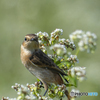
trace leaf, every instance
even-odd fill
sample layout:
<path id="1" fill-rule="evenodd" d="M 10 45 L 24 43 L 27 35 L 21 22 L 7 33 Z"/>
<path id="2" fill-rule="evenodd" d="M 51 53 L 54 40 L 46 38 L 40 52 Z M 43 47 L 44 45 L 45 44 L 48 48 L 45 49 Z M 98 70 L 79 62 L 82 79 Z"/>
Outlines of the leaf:
<path id="1" fill-rule="evenodd" d="M 59 60 L 54 63 L 57 65 L 61 63 L 61 62 Z"/>
<path id="2" fill-rule="evenodd" d="M 74 84 L 65 84 L 67 87 L 74 86 Z"/>
<path id="3" fill-rule="evenodd" d="M 77 80 L 76 77 L 72 77 L 72 76 L 67 76 L 67 78 L 69 78 L 69 82 L 71 83 L 69 85 L 66 84 L 67 86 L 74 86 L 77 87 Z M 65 76 L 66 77 L 66 76 Z"/>
<path id="4" fill-rule="evenodd" d="M 37 79 L 38 82 L 41 80 Z"/>

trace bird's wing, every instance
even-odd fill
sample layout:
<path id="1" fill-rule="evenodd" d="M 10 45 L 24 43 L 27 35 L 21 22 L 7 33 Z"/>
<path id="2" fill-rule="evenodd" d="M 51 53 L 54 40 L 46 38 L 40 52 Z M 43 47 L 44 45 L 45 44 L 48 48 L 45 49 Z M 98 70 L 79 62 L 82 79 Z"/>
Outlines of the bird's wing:
<path id="1" fill-rule="evenodd" d="M 31 63 L 39 67 L 45 68 L 55 72 L 56 73 L 58 73 L 62 75 L 67 75 L 53 62 L 54 61 L 50 58 L 44 53 L 39 49 L 40 50 L 35 51 L 29 60 L 30 60 Z"/>

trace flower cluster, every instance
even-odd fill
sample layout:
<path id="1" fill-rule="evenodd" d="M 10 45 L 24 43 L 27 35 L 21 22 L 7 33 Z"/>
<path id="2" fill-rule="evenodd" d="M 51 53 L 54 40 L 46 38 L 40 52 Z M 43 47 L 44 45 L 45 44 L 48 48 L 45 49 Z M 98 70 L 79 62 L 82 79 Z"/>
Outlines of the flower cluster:
<path id="1" fill-rule="evenodd" d="M 49 40 L 50 44 L 55 44 L 53 43 L 57 40 L 59 40 L 59 36 L 63 34 L 63 30 L 61 29 L 56 29 L 51 33 L 50 42 Z"/>
<path id="2" fill-rule="evenodd" d="M 14 88 L 16 92 L 17 91 L 18 96 L 17 98 L 18 100 L 25 99 L 31 100 L 29 99 L 34 100 L 39 96 L 40 91 L 41 93 L 40 87 L 38 82 L 35 82 L 35 84 L 29 84 L 31 85 L 27 84 L 26 85 L 26 86 L 18 84 L 19 83 L 15 83 L 15 86 L 12 86 L 13 90 Z"/>
<path id="3" fill-rule="evenodd" d="M 73 63 L 77 62 L 78 64 L 79 61 L 76 55 L 69 55 L 69 58 L 68 56 L 67 61 L 71 62 L 69 63 Z"/>
<path id="4" fill-rule="evenodd" d="M 60 39 L 59 36 L 63 34 L 63 30 L 61 29 L 55 29 L 52 33 L 51 31 L 51 36 L 49 37 L 48 33 L 44 32 L 41 32 L 41 31 L 37 33 L 34 33 L 38 36 L 39 46 L 40 44 L 40 49 L 42 49 L 44 53 L 48 54 L 47 53 L 47 50 L 45 46 L 48 45 L 46 46 L 51 46 L 50 49 L 54 50 L 52 51 L 57 51 L 57 53 L 55 54 L 60 55 L 64 54 L 68 51 L 65 49 L 70 48 L 73 50 L 77 49 L 76 48 L 75 44 L 68 39 L 63 39 L 65 38 Z"/>
<path id="5" fill-rule="evenodd" d="M 63 34 L 63 30 L 61 29 L 55 29 L 51 34 L 50 38 L 48 34 L 49 33 L 43 32 L 41 32 L 41 31 L 37 33 L 35 33 L 38 37 L 40 45 L 50 45 L 55 43 L 57 39 L 58 40 L 59 40 L 59 36 Z"/>
<path id="6" fill-rule="evenodd" d="M 26 86 L 16 83 L 14 84 L 16 85 L 12 86 L 13 90 L 14 88 L 16 92 L 17 90 L 18 97 L 16 98 L 3 97 L 2 100 L 54 100 L 52 99 L 56 97 L 60 99 L 64 97 L 65 95 L 65 93 L 64 93 L 66 89 L 66 86 L 64 84 L 60 85 L 56 85 L 52 84 L 49 86 L 48 93 L 48 97 L 42 96 L 40 95 L 41 91 L 40 87 L 41 89 L 41 84 L 39 82 L 35 82 L 35 84 L 29 84 L 31 85 L 27 84 L 26 85 Z"/>
<path id="7" fill-rule="evenodd" d="M 63 84 L 61 85 L 53 85 L 49 86 L 48 94 L 51 99 L 52 97 L 52 99 L 56 97 L 56 98 L 63 99 L 61 98 L 65 97 L 65 91 L 67 90 L 65 85 Z"/>
<path id="8" fill-rule="evenodd" d="M 50 49 L 54 51 L 54 53 L 55 51 L 57 55 L 61 55 L 66 54 L 67 50 L 66 52 L 66 49 L 64 45 L 56 44 L 50 47 Z"/>
<path id="9" fill-rule="evenodd" d="M 16 85 L 12 86 L 13 90 L 14 88 L 16 92 L 17 90 L 18 97 L 16 98 L 3 97 L 2 100 L 38 100 L 36 99 L 41 100 L 53 100 L 49 97 L 42 96 L 40 95 L 41 91 L 41 88 L 40 90 L 41 86 L 39 82 L 35 82 L 35 84 L 29 84 L 31 85 L 27 84 L 26 85 L 26 86 L 16 83 L 14 84 Z"/>
<path id="10" fill-rule="evenodd" d="M 39 31 L 41 32 L 35 33 L 38 37 L 40 45 L 41 46 L 48 45 L 49 43 L 49 37 L 48 33 L 44 32 L 43 32 Z"/>
<path id="11" fill-rule="evenodd" d="M 76 48 L 75 44 L 68 39 L 67 40 L 63 38 L 61 39 L 59 39 L 59 43 L 66 46 L 68 49 L 69 47 L 73 50 L 77 49 Z"/>
<path id="12" fill-rule="evenodd" d="M 44 32 L 42 33 L 41 31 L 37 33 L 35 33 L 38 37 L 38 39 L 39 37 L 42 41 L 43 37 L 49 38 L 49 37 L 48 33 Z"/>
<path id="13" fill-rule="evenodd" d="M 69 70 L 69 74 L 73 77 L 75 77 L 76 76 L 79 81 L 83 81 L 86 77 L 85 78 L 86 73 L 86 69 L 85 71 L 86 67 L 74 67 Z"/>
<path id="14" fill-rule="evenodd" d="M 58 55 L 59 60 L 61 61 L 58 65 L 59 67 L 65 71 L 66 71 L 67 74 L 68 70 L 69 68 L 70 70 L 70 68 L 75 66 L 75 63 L 78 63 L 79 61 L 76 55 L 72 55 L 69 51 L 66 56 L 65 54 L 63 57 L 59 57 Z"/>
<path id="15" fill-rule="evenodd" d="M 78 44 L 80 51 L 85 51 L 86 49 L 88 53 L 91 52 L 93 53 L 96 48 L 96 44 L 97 36 L 95 34 L 88 31 L 89 32 L 85 32 L 81 30 L 76 30 L 76 31 L 69 35 L 69 36 L 71 40 L 71 41 L 75 42 L 76 40 L 78 43 Z"/>

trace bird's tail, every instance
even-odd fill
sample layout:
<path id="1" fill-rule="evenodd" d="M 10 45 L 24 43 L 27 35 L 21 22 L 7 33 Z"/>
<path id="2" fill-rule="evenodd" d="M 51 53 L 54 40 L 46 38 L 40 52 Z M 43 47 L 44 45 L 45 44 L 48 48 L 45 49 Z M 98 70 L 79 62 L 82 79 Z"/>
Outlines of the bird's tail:
<path id="1" fill-rule="evenodd" d="M 69 83 L 68 80 L 63 76 L 65 75 L 61 75 L 66 82 Z M 67 77 L 67 74 L 66 75 Z"/>
<path id="2" fill-rule="evenodd" d="M 70 94 L 69 94 L 68 90 L 65 90 L 65 95 L 67 96 L 68 100 L 72 99 L 71 98 Z"/>

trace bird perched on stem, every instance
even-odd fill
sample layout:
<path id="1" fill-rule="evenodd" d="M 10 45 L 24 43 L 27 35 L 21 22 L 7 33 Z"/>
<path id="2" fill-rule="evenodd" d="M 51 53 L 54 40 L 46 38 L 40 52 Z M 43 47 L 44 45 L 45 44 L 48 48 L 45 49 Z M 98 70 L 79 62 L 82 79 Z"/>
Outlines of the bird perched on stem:
<path id="1" fill-rule="evenodd" d="M 63 80 L 61 76 L 67 75 L 52 61 L 52 59 L 47 56 L 44 52 L 41 52 L 43 51 L 39 49 L 39 44 L 37 35 L 33 34 L 29 34 L 25 36 L 25 40 L 23 42 L 21 46 L 21 60 L 25 67 L 34 75 L 42 82 L 46 91 L 45 90 L 44 96 L 47 93 L 48 89 L 48 85 L 51 83 L 53 83 L 57 85 L 57 84 L 61 85 L 64 84 Z M 70 100 L 70 97 L 68 92 L 66 89 L 65 93 L 68 98 L 68 100 Z"/>

